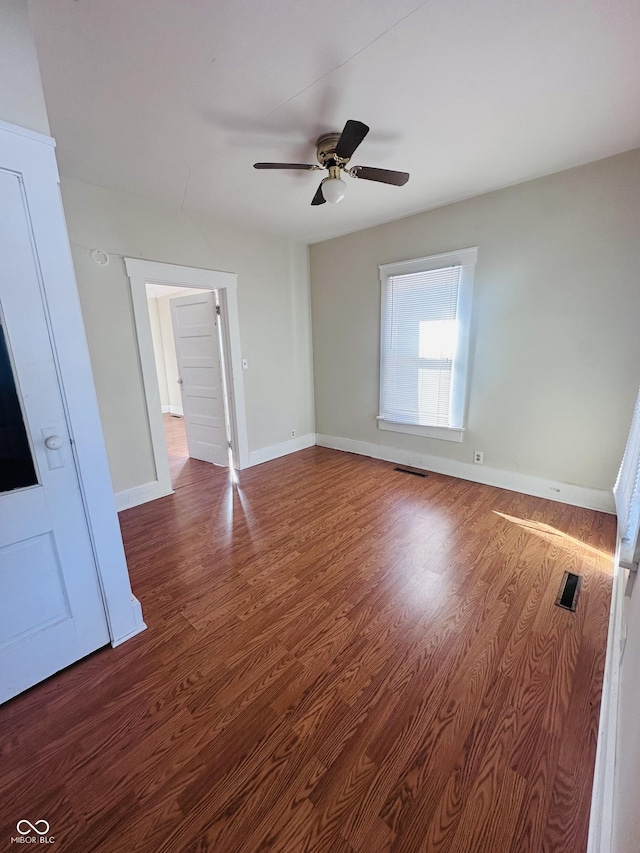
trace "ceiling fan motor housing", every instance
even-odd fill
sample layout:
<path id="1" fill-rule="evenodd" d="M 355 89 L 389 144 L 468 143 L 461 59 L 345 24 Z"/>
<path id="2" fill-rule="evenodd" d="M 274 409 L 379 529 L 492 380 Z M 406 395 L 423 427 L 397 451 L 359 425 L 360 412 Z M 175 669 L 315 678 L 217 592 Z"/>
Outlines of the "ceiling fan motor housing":
<path id="1" fill-rule="evenodd" d="M 317 157 L 318 161 L 323 167 L 328 168 L 331 166 L 339 165 L 335 157 L 335 150 L 341 135 L 340 133 L 329 133 L 321 136 L 317 142 Z M 343 159 L 339 158 L 341 163 L 347 163 L 349 158 Z"/>

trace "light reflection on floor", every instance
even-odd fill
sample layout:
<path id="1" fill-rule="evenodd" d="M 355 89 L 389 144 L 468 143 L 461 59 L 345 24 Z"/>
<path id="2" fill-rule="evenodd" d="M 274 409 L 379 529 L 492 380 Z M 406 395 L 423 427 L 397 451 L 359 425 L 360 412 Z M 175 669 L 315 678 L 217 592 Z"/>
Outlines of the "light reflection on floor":
<path id="1" fill-rule="evenodd" d="M 599 549 L 545 523 L 517 517 L 495 510 L 494 514 L 509 522 L 517 525 L 527 530 L 533 534 L 568 550 L 579 550 L 595 557 L 605 562 L 605 566 L 598 565 L 599 570 L 611 573 L 612 569 L 613 553 Z"/>

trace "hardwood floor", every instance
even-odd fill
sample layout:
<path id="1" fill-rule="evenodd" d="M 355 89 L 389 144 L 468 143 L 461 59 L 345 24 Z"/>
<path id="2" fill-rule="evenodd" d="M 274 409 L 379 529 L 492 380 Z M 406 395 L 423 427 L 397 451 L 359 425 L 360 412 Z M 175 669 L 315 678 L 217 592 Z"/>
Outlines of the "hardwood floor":
<path id="1" fill-rule="evenodd" d="M 163 413 L 163 422 L 170 464 L 176 465 L 176 469 L 180 462 L 184 462 L 189 456 L 188 451 L 184 418 L 180 416 L 167 413 Z"/>
<path id="2" fill-rule="evenodd" d="M 236 486 L 225 469 L 195 462 L 174 495 L 120 514 L 133 586 L 142 603 L 149 630 L 116 649 L 104 649 L 0 708 L 0 841 L 8 847 L 18 819 L 47 820 L 61 851 L 159 851 L 389 853 L 525 853 L 529 851 L 580 853 L 585 850 L 606 638 L 615 525 L 614 517 L 433 474 L 423 479 L 394 471 L 393 465 L 318 447 L 241 472 Z M 553 605 L 565 568 L 585 576 L 575 615 Z"/>
<path id="3" fill-rule="evenodd" d="M 163 420 L 172 486 L 176 489 L 195 482 L 203 477 L 211 476 L 210 463 L 206 463 L 190 458 L 188 452 L 184 419 L 170 414 L 163 414 Z"/>

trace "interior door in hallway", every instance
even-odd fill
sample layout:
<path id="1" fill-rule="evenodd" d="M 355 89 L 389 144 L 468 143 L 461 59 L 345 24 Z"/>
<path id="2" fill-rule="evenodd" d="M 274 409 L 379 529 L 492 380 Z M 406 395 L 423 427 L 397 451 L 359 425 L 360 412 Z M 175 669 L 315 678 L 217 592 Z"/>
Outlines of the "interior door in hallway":
<path id="1" fill-rule="evenodd" d="M 223 466 L 228 465 L 228 427 L 218 327 L 220 319 L 217 314 L 215 296 L 212 290 L 170 300 L 172 320 L 188 447 L 190 457 Z"/>
<path id="2" fill-rule="evenodd" d="M 107 623 L 71 443 L 32 242 L 32 233 L 20 178 L 14 173 L 0 170 L 0 703 L 109 642 Z"/>

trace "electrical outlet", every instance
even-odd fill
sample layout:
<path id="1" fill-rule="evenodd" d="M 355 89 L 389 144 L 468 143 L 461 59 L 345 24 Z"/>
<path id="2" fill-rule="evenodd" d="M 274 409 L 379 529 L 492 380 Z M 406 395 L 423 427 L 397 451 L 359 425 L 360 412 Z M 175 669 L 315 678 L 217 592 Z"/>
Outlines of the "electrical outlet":
<path id="1" fill-rule="evenodd" d="M 474 451 L 474 453 L 473 460 L 474 464 L 483 464 L 483 452 L 481 451 Z"/>
<path id="2" fill-rule="evenodd" d="M 291 438 L 295 438 L 296 434 L 296 433 L 295 429 L 291 429 L 290 434 Z"/>

